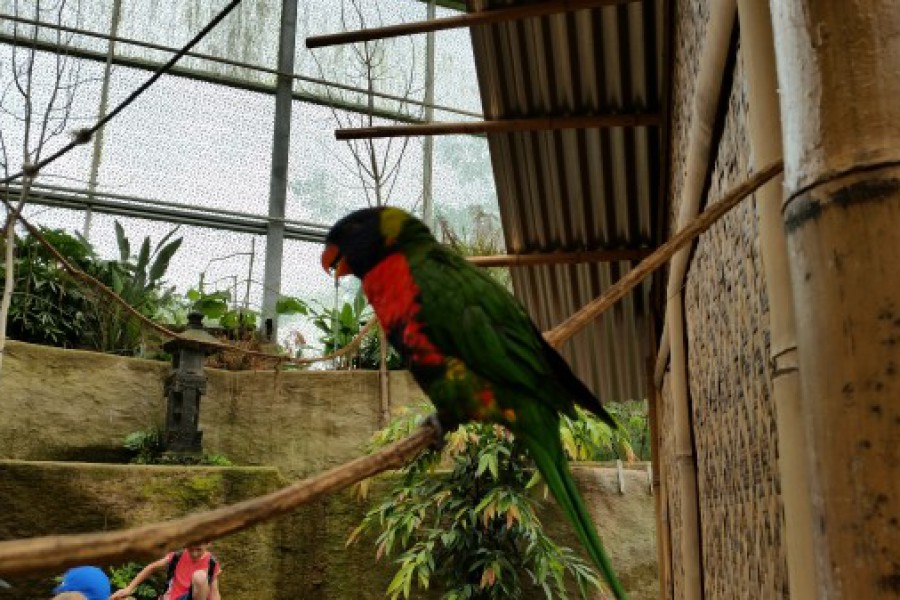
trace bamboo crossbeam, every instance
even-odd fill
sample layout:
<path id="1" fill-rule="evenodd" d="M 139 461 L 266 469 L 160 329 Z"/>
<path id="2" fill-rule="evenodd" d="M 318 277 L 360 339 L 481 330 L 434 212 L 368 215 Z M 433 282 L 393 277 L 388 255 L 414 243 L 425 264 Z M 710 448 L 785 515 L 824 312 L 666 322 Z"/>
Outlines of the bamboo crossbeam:
<path id="1" fill-rule="evenodd" d="M 551 346 L 559 347 L 566 341 L 628 293 L 655 270 L 663 265 L 679 250 L 704 232 L 742 200 L 754 192 L 771 179 L 783 171 L 783 163 L 780 159 L 764 167 L 732 190 L 718 202 L 706 210 L 621 278 L 603 294 L 586 305 L 558 326 L 544 333 L 545 338 Z"/>
<path id="2" fill-rule="evenodd" d="M 336 45 L 370 41 L 415 34 L 503 22 L 527 18 L 541 17 L 578 10 L 606 7 L 629 3 L 637 0 L 557 0 L 521 6 L 497 9 L 420 22 L 404 23 L 380 27 L 313 36 L 306 38 L 306 46 L 310 49 Z"/>
<path id="3" fill-rule="evenodd" d="M 559 265 L 600 262 L 614 262 L 628 260 L 641 260 L 652 254 L 652 249 L 646 248 L 620 248 L 583 251 L 524 254 L 511 254 L 467 257 L 467 260 L 474 265 L 484 267 L 535 266 L 544 265 Z"/>
<path id="4" fill-rule="evenodd" d="M 162 556 L 166 552 L 189 544 L 214 540 L 285 513 L 328 494 L 385 471 L 403 466 L 435 439 L 436 431 L 427 423 L 407 437 L 371 455 L 362 457 L 318 475 L 302 480 L 275 492 L 232 505 L 174 520 L 128 529 L 99 533 L 51 536 L 0 542 L 0 575 L 9 576 L 58 571 L 67 567 L 84 564 L 116 564 L 128 560 Z"/>
<path id="5" fill-rule="evenodd" d="M 335 139 L 342 141 L 364 139 L 440 135 L 501 133 L 571 129 L 625 127 L 658 126 L 660 122 L 658 113 L 634 113 L 630 114 L 606 114 L 587 116 L 563 117 L 549 117 L 463 122 L 451 122 L 390 126 L 379 126 L 356 128 L 335 129 Z"/>

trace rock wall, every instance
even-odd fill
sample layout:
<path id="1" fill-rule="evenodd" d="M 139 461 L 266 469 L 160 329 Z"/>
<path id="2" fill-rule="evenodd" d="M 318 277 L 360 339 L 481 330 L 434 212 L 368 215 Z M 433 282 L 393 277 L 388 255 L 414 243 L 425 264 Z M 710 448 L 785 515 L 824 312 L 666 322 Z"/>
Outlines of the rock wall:
<path id="1" fill-rule="evenodd" d="M 122 442 L 129 433 L 165 424 L 163 382 L 170 369 L 167 363 L 11 342 L 7 346 L 0 386 L 0 437 L 0 457 L 30 460 L 124 461 Z M 287 475 L 301 475 L 320 471 L 358 456 L 370 435 L 380 427 L 380 402 L 378 396 L 378 374 L 371 371 L 238 371 L 207 369 L 208 389 L 201 403 L 200 427 L 204 432 L 203 444 L 205 451 L 224 454 L 236 464 L 274 466 Z M 407 372 L 390 373 L 392 406 L 401 406 L 426 399 Z"/>
<path id="2" fill-rule="evenodd" d="M 378 375 L 370 372 L 232 372 L 209 370 L 208 394 L 200 407 L 205 450 L 224 454 L 243 467 L 218 468 L 96 464 L 125 458 L 121 446 L 127 433 L 163 423 L 164 409 L 162 381 L 170 368 L 161 363 L 10 342 L 6 352 L 0 388 L 0 539 L 128 528 L 236 502 L 275 490 L 298 478 L 359 456 L 372 433 L 379 427 Z M 386 559 L 376 562 L 372 539 L 345 548 L 347 538 L 368 509 L 344 491 L 303 507 L 290 514 L 213 543 L 223 564 L 222 593 L 230 600 L 284 600 L 302 598 L 377 600 L 383 597 L 394 566 Z M 645 471 L 624 471 L 625 494 L 619 494 L 615 469 L 577 466 L 573 469 L 619 574 L 634 600 L 657 598 L 654 511 Z M 0 600 L 47 597 L 53 585 L 49 576 L 10 580 L 15 587 L 0 593 Z M 541 519 L 557 542 L 581 551 L 570 526 L 550 500 Z M 394 407 L 424 399 L 407 373 L 391 373 L 391 390 Z M 414 597 L 439 597 L 415 592 Z"/>

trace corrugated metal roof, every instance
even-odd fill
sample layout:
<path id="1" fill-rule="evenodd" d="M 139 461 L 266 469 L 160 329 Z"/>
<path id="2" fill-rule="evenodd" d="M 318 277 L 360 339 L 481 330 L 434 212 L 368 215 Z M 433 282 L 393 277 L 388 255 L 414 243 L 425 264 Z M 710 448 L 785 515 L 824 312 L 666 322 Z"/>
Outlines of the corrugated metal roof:
<path id="1" fill-rule="evenodd" d="M 518 253 L 654 246 L 658 237 L 660 128 L 638 127 L 492 134 L 488 137 L 508 252 Z M 472 39 L 485 116 L 490 119 L 658 112 L 661 108 L 663 28 L 663 0 L 643 0 L 624 4 L 473 28 Z M 566 344 L 563 351 L 579 375 L 605 400 L 616 401 L 644 398 L 650 322 L 650 280 Z M 514 290 L 543 331 L 552 328 L 602 292 L 633 266 L 630 261 L 607 263 L 512 268 Z M 491 0 L 486 9 L 522 4 L 514 0 Z"/>

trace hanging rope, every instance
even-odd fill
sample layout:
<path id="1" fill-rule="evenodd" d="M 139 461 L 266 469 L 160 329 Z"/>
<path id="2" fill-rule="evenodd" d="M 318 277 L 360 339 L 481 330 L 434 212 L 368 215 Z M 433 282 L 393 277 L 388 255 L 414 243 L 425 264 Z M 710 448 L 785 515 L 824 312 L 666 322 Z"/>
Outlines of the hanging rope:
<path id="1" fill-rule="evenodd" d="M 195 542 L 214 540 L 283 514 L 301 505 L 380 473 L 404 465 L 435 440 L 436 431 L 427 424 L 406 438 L 371 455 L 357 459 L 316 476 L 300 481 L 273 493 L 229 506 L 175 520 L 125 530 L 78 535 L 52 536 L 0 542 L 0 575 L 18 575 L 50 571 L 85 563 L 110 564 L 126 560 L 160 555 L 169 549 Z M 605 311 L 653 271 L 661 266 L 679 249 L 697 237 L 741 201 L 782 171 L 783 163 L 779 160 L 765 167 L 730 192 L 655 251 L 602 295 L 545 335 L 552 345 L 562 344 L 582 326 Z"/>
<path id="2" fill-rule="evenodd" d="M 23 166 L 22 170 L 1 180 L 0 185 L 4 185 L 23 177 L 34 177 L 44 167 L 60 158 L 77 146 L 88 143 L 93 135 L 125 109 L 163 75 L 171 69 L 175 64 L 213 29 L 239 4 L 242 0 L 232 0 L 199 32 L 164 64 L 159 67 L 150 77 L 111 111 L 91 127 L 76 131 L 72 141 L 56 152 L 35 164 Z M 11 209 L 9 204 L 4 198 L 4 202 Z"/>

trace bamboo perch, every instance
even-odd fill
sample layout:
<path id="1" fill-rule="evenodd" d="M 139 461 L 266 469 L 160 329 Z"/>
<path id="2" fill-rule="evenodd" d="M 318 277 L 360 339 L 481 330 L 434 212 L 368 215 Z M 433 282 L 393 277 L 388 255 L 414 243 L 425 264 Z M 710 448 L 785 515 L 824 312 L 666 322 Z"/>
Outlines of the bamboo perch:
<path id="1" fill-rule="evenodd" d="M 409 436 L 371 455 L 360 458 L 267 495 L 210 511 L 174 520 L 129 529 L 98 533 L 52 536 L 0 542 L 0 574 L 7 576 L 56 571 L 79 564 L 115 564 L 131 559 L 158 557 L 173 549 L 189 544 L 217 539 L 292 510 L 301 505 L 385 471 L 403 466 L 436 438 L 436 431 L 429 425 L 424 425 Z"/>
<path id="2" fill-rule="evenodd" d="M 436 432 L 429 426 L 423 426 L 418 432 L 372 455 L 361 458 L 268 495 L 211 511 L 176 520 L 121 531 L 62 536 L 53 536 L 0 542 L 0 575 L 17 575 L 59 569 L 87 562 L 112 563 L 128 559 L 158 555 L 173 547 L 199 541 L 216 539 L 281 514 L 330 492 L 336 491 L 391 468 L 402 466 L 435 438 Z M 643 261 L 599 298 L 583 308 L 560 326 L 544 334 L 553 345 L 560 345 L 577 330 L 577 323 L 586 324 L 635 286 L 654 269 L 663 265 L 674 252 L 704 231 L 731 208 L 781 171 L 782 163 L 778 161 L 769 165 L 739 186 Z"/>
<path id="3" fill-rule="evenodd" d="M 637 0 L 558 0 L 521 6 L 509 7 L 421 22 L 402 23 L 394 25 L 308 37 L 305 45 L 311 49 L 329 46 L 385 39 L 394 37 L 510 21 L 519 19 L 541 17 L 578 10 L 606 7 L 629 3 Z"/>
<path id="4" fill-rule="evenodd" d="M 629 260 L 642 260 L 651 254 L 652 250 L 648 248 L 623 248 L 619 249 L 607 249 L 565 252 L 480 256 L 467 257 L 468 261 L 474 265 L 482 267 L 500 267 L 550 265 L 575 264 L 593 262 L 613 262 Z"/>
<path id="5" fill-rule="evenodd" d="M 631 114 L 604 114 L 584 116 L 560 117 L 547 117 L 483 121 L 431 123 L 411 125 L 381 126 L 335 129 L 335 138 L 340 141 L 381 138 L 440 135 L 501 133 L 571 129 L 625 127 L 658 126 L 660 121 L 658 113 L 635 113 Z"/>
<path id="6" fill-rule="evenodd" d="M 782 172 L 783 166 L 782 160 L 778 160 L 764 167 L 748 179 L 737 186 L 716 203 L 710 207 L 621 278 L 602 295 L 587 304 L 561 324 L 544 334 L 547 341 L 554 347 L 558 347 L 638 285 L 646 277 L 669 260 L 674 254 L 701 234 L 742 200 L 754 192 L 771 179 Z"/>

